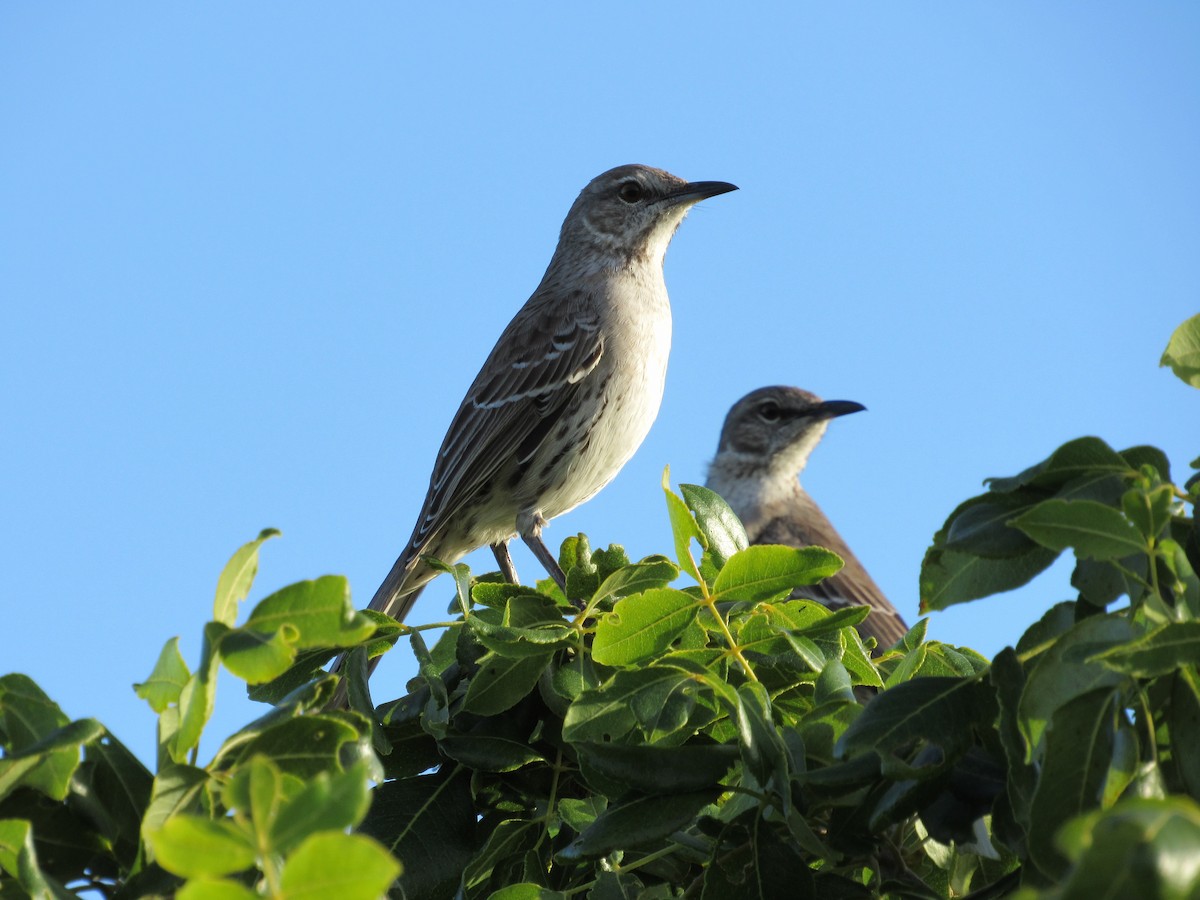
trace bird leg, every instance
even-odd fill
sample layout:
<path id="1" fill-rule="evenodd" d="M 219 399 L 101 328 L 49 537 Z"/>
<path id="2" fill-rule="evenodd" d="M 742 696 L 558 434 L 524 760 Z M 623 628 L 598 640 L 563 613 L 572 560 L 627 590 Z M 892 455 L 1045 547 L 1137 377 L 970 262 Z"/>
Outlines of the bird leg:
<path id="1" fill-rule="evenodd" d="M 501 541 L 490 546 L 498 565 L 500 571 L 508 583 L 513 584 L 519 584 L 519 579 L 509 550 L 507 541 Z"/>
<path id="2" fill-rule="evenodd" d="M 565 594 L 566 590 L 565 581 L 565 575 L 558 563 L 538 534 L 531 534 L 522 538 L 538 560 L 543 564 L 547 572 Z"/>
<path id="3" fill-rule="evenodd" d="M 518 531 L 522 539 L 562 591 L 567 596 L 565 574 L 554 557 L 541 538 L 541 530 L 546 523 L 539 513 L 525 513 L 518 517 Z M 584 605 L 571 599 L 572 604 L 581 609 Z"/>

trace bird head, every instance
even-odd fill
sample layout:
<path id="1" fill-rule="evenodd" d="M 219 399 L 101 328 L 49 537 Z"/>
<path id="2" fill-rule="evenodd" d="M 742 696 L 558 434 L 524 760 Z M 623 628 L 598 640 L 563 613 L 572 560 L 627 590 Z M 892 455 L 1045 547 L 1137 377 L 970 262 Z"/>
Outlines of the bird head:
<path id="1" fill-rule="evenodd" d="M 854 401 L 838 400 L 824 401 L 811 392 L 795 387 L 774 386 L 758 389 L 745 396 L 732 407 L 726 418 L 720 438 L 719 455 L 767 466 L 773 471 L 794 475 L 803 470 L 810 454 L 820 440 L 832 418 L 865 410 L 863 405 Z"/>
<path id="2" fill-rule="evenodd" d="M 610 264 L 661 263 L 670 240 L 689 209 L 703 199 L 738 189 L 734 185 L 719 181 L 688 182 L 664 170 L 633 164 L 614 168 L 594 178 L 582 191 L 572 206 L 563 224 L 556 256 L 566 253 L 588 253 Z"/>

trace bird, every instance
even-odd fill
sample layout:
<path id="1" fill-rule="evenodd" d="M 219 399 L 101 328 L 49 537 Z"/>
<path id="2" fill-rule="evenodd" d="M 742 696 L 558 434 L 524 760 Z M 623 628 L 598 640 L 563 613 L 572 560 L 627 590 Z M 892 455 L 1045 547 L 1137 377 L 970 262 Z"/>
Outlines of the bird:
<path id="1" fill-rule="evenodd" d="M 709 467 L 706 486 L 721 495 L 744 524 L 750 544 L 776 544 L 797 547 L 816 545 L 833 551 L 845 561 L 842 570 L 816 584 L 798 588 L 792 596 L 817 600 L 832 609 L 862 605 L 871 607 L 870 615 L 857 628 L 863 637 L 875 637 L 879 650 L 892 646 L 904 636 L 909 628 L 818 505 L 802 487 L 799 477 L 832 418 L 866 410 L 861 403 L 843 400 L 823 400 L 811 392 L 795 387 L 769 386 L 751 392 L 732 405 L 722 429 L 717 453 Z"/>
<path id="2" fill-rule="evenodd" d="M 439 572 L 427 562 L 428 557 L 450 565 L 477 548 L 490 546 L 507 581 L 517 581 L 507 544 L 519 535 L 565 592 L 563 573 L 540 537 L 546 522 L 583 504 L 609 483 L 637 450 L 655 420 L 661 402 L 671 341 L 671 311 L 662 268 L 667 247 L 689 209 L 700 201 L 738 188 L 722 181 L 689 182 L 663 170 L 643 165 L 623 165 L 602 173 L 585 186 L 566 214 L 555 250 L 540 283 L 501 334 L 452 419 L 435 460 L 426 496 L 411 536 L 368 606 L 403 622 L 423 587 Z"/>

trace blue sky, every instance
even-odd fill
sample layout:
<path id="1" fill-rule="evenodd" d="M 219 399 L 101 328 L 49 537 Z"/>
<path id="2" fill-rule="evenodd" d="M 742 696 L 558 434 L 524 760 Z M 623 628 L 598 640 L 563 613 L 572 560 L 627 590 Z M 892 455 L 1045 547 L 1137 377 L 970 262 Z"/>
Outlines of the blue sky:
<path id="1" fill-rule="evenodd" d="M 866 404 L 870 412 L 833 423 L 804 480 L 899 609 L 916 620 L 918 565 L 935 529 L 987 476 L 1014 474 L 1070 438 L 1095 433 L 1119 448 L 1149 442 L 1168 452 L 1180 482 L 1200 449 L 1196 394 L 1156 364 L 1174 326 L 1200 309 L 1200 7 L 1190 3 L 768 4 L 740 12 L 728 4 L 432 6 L 300 3 L 74 6 L 6 3 L 0 13 L 0 209 L 2 557 L 5 580 L 0 670 L 29 673 L 74 717 L 97 716 L 147 760 L 152 758 L 154 717 L 130 690 L 173 634 L 194 664 L 218 573 L 231 551 L 269 525 L 285 534 L 265 546 L 255 599 L 294 580 L 342 572 L 364 605 L 410 532 L 444 428 L 497 335 L 537 284 L 570 201 L 591 177 L 619 163 L 644 162 L 695 180 L 732 180 L 742 190 L 704 202 L 685 221 L 666 259 L 676 327 L 666 394 L 657 423 L 637 456 L 596 500 L 551 524 L 550 544 L 580 530 L 639 557 L 671 546 L 658 478 L 669 462 L 674 481 L 702 481 L 727 407 L 750 389 L 779 382 Z M 1062 563 L 1025 590 L 933 615 L 929 635 L 992 655 L 1070 590 Z M 224 680 L 206 751 L 258 711 Z M 410 668 L 398 652 L 379 669 L 379 697 L 394 696 Z M 413 621 L 438 617 L 450 588 L 435 585 L 414 610 Z M 538 570 L 522 547 L 515 560 L 526 579 Z"/>

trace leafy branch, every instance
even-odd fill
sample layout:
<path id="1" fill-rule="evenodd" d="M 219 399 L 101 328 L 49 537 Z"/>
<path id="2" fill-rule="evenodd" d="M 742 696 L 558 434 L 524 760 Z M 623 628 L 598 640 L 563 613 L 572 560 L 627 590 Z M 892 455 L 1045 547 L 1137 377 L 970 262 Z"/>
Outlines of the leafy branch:
<path id="1" fill-rule="evenodd" d="M 222 572 L 198 663 L 190 667 L 171 638 L 137 691 L 158 718 L 158 753 L 152 772 L 94 719 L 73 720 L 23 674 L 0 676 L 0 891 L 33 898 L 179 896 L 185 900 L 266 897 L 498 897 L 980 897 L 1194 897 L 1200 872 L 1200 531 L 1195 514 L 1200 475 L 1176 484 L 1164 453 L 1144 446 L 1118 451 L 1092 436 L 1064 444 L 1042 461 L 959 505 L 935 536 L 919 573 L 924 610 L 980 599 L 1028 582 L 1068 548 L 1074 553 L 1073 599 L 1054 605 L 994 660 L 928 638 L 925 619 L 890 649 L 864 643 L 855 627 L 869 612 L 792 599 L 795 592 L 837 571 L 842 561 L 822 548 L 753 547 L 721 498 L 696 485 L 664 486 L 674 553 L 632 562 L 618 546 L 594 550 L 583 534 L 564 541 L 559 557 L 576 610 L 552 582 L 514 586 L 455 564 L 450 619 L 416 627 L 353 608 L 345 580 L 334 575 L 289 585 L 256 602 L 238 625 L 269 529 L 237 551 Z M 220 665 L 242 680 L 266 710 L 201 761 L 201 740 L 212 711 Z M 403 696 L 375 705 L 367 686 L 367 660 L 390 651 L 404 638 L 419 667 Z M 1195 387 L 1200 316 L 1181 324 L 1162 361 Z M 339 680 L 323 668 L 343 652 L 352 710 L 328 709 Z"/>

